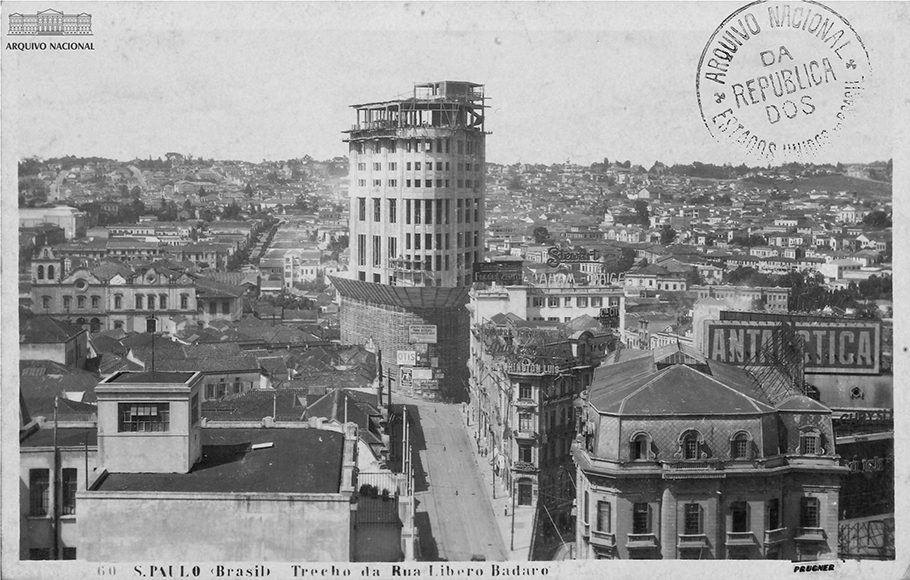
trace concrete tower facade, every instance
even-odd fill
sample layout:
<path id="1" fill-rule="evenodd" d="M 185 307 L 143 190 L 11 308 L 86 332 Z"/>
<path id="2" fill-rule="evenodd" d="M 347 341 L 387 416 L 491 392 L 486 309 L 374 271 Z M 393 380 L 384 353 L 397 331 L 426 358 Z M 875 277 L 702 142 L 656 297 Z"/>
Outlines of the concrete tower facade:
<path id="1" fill-rule="evenodd" d="M 354 105 L 358 120 L 348 133 L 350 172 L 350 268 L 356 280 L 399 286 L 470 286 L 473 263 L 482 261 L 483 249 L 485 136 L 483 85 L 466 82 L 442 81 L 415 85 L 411 98 Z"/>
<path id="2" fill-rule="evenodd" d="M 465 307 L 473 276 L 473 264 L 483 260 L 485 130 L 483 85 L 466 82 L 442 81 L 415 85 L 411 97 L 354 105 L 357 123 L 346 132 L 350 162 L 350 262 L 348 276 L 332 280 L 341 297 L 341 340 L 347 344 L 373 344 L 382 354 L 384 387 L 429 399 L 466 400 L 470 317 Z"/>

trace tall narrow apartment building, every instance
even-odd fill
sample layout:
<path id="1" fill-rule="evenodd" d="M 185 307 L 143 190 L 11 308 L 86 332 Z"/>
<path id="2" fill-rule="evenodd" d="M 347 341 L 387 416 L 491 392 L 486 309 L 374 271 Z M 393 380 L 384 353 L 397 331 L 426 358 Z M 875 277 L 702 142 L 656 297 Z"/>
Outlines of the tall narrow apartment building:
<path id="1" fill-rule="evenodd" d="M 415 85 L 411 97 L 353 105 L 357 122 L 346 132 L 350 163 L 350 263 L 347 277 L 333 280 L 342 297 L 341 320 L 342 342 L 360 345 L 372 341 L 383 354 L 383 362 L 394 389 L 429 398 L 461 399 L 466 393 L 465 365 L 468 345 L 468 316 L 464 307 L 472 280 L 474 264 L 483 260 L 485 126 L 483 85 L 468 82 L 442 81 Z M 418 359 L 416 375 L 398 368 L 398 351 L 406 352 L 402 360 Z M 435 326 L 436 339 L 424 334 L 414 335 L 413 327 Z"/>
<path id="2" fill-rule="evenodd" d="M 483 87 L 473 83 L 444 81 L 415 85 L 412 98 L 354 105 L 358 121 L 348 133 L 350 168 L 350 263 L 357 280 L 399 286 L 470 286 L 473 262 L 481 261 L 483 246 L 483 186 L 485 134 L 484 130 Z"/>

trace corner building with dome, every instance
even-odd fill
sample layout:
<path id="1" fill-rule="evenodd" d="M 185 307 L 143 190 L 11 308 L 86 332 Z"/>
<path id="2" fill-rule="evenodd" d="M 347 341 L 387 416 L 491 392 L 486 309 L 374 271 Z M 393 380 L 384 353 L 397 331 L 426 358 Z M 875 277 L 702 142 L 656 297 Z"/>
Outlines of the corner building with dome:
<path id="1" fill-rule="evenodd" d="M 767 396 L 753 375 L 740 368 L 706 359 L 694 349 L 673 345 L 650 351 L 628 352 L 617 362 L 599 367 L 580 410 L 580 432 L 571 452 L 577 468 L 576 535 L 579 559 L 765 559 L 816 560 L 836 557 L 838 537 L 838 496 L 845 469 L 835 454 L 831 410 L 811 398 L 797 394 L 780 397 Z"/>

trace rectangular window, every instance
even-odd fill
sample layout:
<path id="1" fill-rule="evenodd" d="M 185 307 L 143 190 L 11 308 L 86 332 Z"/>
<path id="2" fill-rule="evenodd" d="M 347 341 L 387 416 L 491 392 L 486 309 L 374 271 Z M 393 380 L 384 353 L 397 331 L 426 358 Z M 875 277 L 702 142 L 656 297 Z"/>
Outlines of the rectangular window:
<path id="1" fill-rule="evenodd" d="M 224 315 L 230 314 L 230 301 L 226 300 L 225 299 L 222 303 L 222 314 L 226 314 Z"/>
<path id="2" fill-rule="evenodd" d="M 411 224 L 411 200 L 405 198 L 404 203 L 404 204 L 406 212 L 406 224 Z"/>
<path id="3" fill-rule="evenodd" d="M 593 307 L 601 307 L 602 305 L 602 298 L 600 297 L 591 297 L 590 300 L 590 306 Z"/>
<path id="4" fill-rule="evenodd" d="M 397 200 L 393 199 L 389 199 L 388 201 L 389 223 L 396 223 L 397 219 Z"/>
<path id="5" fill-rule="evenodd" d="M 533 431 L 532 415 L 529 413 L 520 413 L 519 416 L 519 430 L 527 432 L 529 431 Z"/>
<path id="6" fill-rule="evenodd" d="M 186 294 L 181 294 L 180 299 L 180 308 L 183 309 L 187 309 L 188 307 L 188 295 Z"/>
<path id="7" fill-rule="evenodd" d="M 405 182 L 405 187 L 406 187 L 410 188 L 412 185 L 412 180 L 410 179 L 406 179 Z"/>
<path id="8" fill-rule="evenodd" d="M 463 202 L 462 198 L 457 200 L 456 211 L 456 219 L 457 223 L 462 223 L 463 214 L 462 213 L 463 206 Z"/>
<path id="9" fill-rule="evenodd" d="M 433 180 L 429 179 L 424 180 L 424 182 L 425 188 L 432 188 L 433 184 Z"/>
<path id="10" fill-rule="evenodd" d="M 169 432 L 169 403 L 118 403 L 119 415 L 118 432 Z"/>
<path id="11" fill-rule="evenodd" d="M 91 308 L 96 309 L 99 307 L 100 303 L 100 297 L 98 296 L 92 296 L 91 299 Z"/>
<path id="12" fill-rule="evenodd" d="M 463 233 L 459 231 L 456 235 L 457 243 L 457 248 L 462 248 L 463 246 Z"/>
<path id="13" fill-rule="evenodd" d="M 479 235 L 479 231 L 475 231 L 474 234 L 474 245 L 475 247 L 479 247 L 480 245 Z"/>
<path id="14" fill-rule="evenodd" d="M 421 162 L 418 161 L 414 163 L 414 167 L 417 171 L 421 170 Z"/>
<path id="15" fill-rule="evenodd" d="M 63 308 L 68 311 L 71 307 L 72 296 L 63 296 Z"/>
<path id="16" fill-rule="evenodd" d="M 444 217 L 444 223 L 449 225 L 450 221 L 450 201 L 449 199 L 445 199 L 444 208 L 445 206 Z"/>
<path id="17" fill-rule="evenodd" d="M 425 222 L 428 226 L 433 223 L 433 204 L 432 200 L 425 200 Z"/>
<path id="18" fill-rule="evenodd" d="M 154 310 L 155 308 L 155 296 L 150 294 L 147 298 L 147 305 L 149 310 Z"/>
<path id="19" fill-rule="evenodd" d="M 447 233 L 445 235 L 445 242 L 444 249 L 448 250 L 449 248 L 450 250 L 450 235 L 451 234 Z"/>
<path id="20" fill-rule="evenodd" d="M 527 383 L 519 383 L 519 399 L 532 399 L 532 386 Z"/>
<path id="21" fill-rule="evenodd" d="M 389 164 L 388 162 L 388 167 L 389 171 L 396 171 L 397 169 L 397 163 L 395 162 L 390 162 Z"/>
<path id="22" fill-rule="evenodd" d="M 118 310 L 122 309 L 122 295 L 115 295 L 114 298 L 114 308 Z"/>
<path id="23" fill-rule="evenodd" d="M 410 233 L 406 233 L 406 238 L 405 236 L 406 244 L 406 250 L 410 250 L 411 248 L 411 235 Z"/>
<path id="24" fill-rule="evenodd" d="M 684 526 L 685 534 L 702 534 L 701 519 L 701 508 L 699 504 L 695 503 L 689 503 L 684 505 Z"/>
<path id="25" fill-rule="evenodd" d="M 381 200 L 377 198 L 373 200 L 373 222 L 381 222 Z"/>
<path id="26" fill-rule="evenodd" d="M 49 469 L 29 469 L 29 516 L 44 516 L 48 515 L 49 509 Z"/>
<path id="27" fill-rule="evenodd" d="M 421 213 L 421 208 L 422 202 L 418 198 L 414 200 L 414 223 L 420 225 L 422 216 Z"/>
<path id="28" fill-rule="evenodd" d="M 606 533 L 610 533 L 611 529 L 611 506 L 610 502 L 604 501 L 597 501 L 597 530 Z"/>
<path id="29" fill-rule="evenodd" d="M 373 236 L 372 251 L 372 262 L 373 266 L 379 266 L 381 263 L 381 236 Z"/>
<path id="30" fill-rule="evenodd" d="M 441 224 L 442 222 L 443 200 L 436 200 L 435 209 L 435 224 Z"/>
<path id="31" fill-rule="evenodd" d="M 406 162 L 406 170 L 410 171 L 412 169 L 411 164 L 411 162 Z"/>
<path id="32" fill-rule="evenodd" d="M 373 182 L 373 186 L 377 187 L 381 187 L 381 179 L 374 179 Z"/>
<path id="33" fill-rule="evenodd" d="M 749 531 L 748 518 L 748 507 L 746 501 L 739 501 L 731 503 L 731 514 L 732 532 L 745 532 Z"/>
<path id="34" fill-rule="evenodd" d="M 576 300 L 577 307 L 582 308 L 586 308 L 588 305 L 588 298 L 579 296 Z"/>
<path id="35" fill-rule="evenodd" d="M 533 447 L 529 444 L 519 444 L 518 459 L 523 462 L 529 463 L 533 463 Z"/>
<path id="36" fill-rule="evenodd" d="M 633 534 L 646 534 L 651 532 L 650 525 L 650 509 L 648 503 L 635 503 L 633 506 Z"/>
<path id="37" fill-rule="evenodd" d="M 550 307 L 559 307 L 560 303 L 560 301 L 559 297 L 548 297 L 547 300 L 547 306 Z"/>
<path id="38" fill-rule="evenodd" d="M 780 528 L 780 518 L 779 499 L 773 498 L 768 501 L 768 529 L 772 530 Z"/>
<path id="39" fill-rule="evenodd" d="M 480 202 L 480 198 L 475 198 L 474 203 L 474 220 L 475 222 L 479 222 L 479 214 Z"/>
<path id="40" fill-rule="evenodd" d="M 420 250 L 421 248 L 421 238 L 420 234 L 414 234 L 414 249 L 416 250 Z"/>
<path id="41" fill-rule="evenodd" d="M 77 548 L 73 547 L 63 547 L 63 555 L 62 560 L 76 560 L 77 554 Z"/>
<path id="42" fill-rule="evenodd" d="M 435 266 L 436 271 L 441 271 L 442 269 L 442 258 L 440 255 L 436 255 L 435 258 Z"/>
<path id="43" fill-rule="evenodd" d="M 366 198 L 358 198 L 358 217 L 359 221 L 366 221 Z"/>
<path id="44" fill-rule="evenodd" d="M 388 240 L 388 257 L 391 259 L 397 257 L 397 238 L 391 236 Z"/>
<path id="45" fill-rule="evenodd" d="M 451 269 L 450 262 L 450 257 L 447 253 L 444 258 L 445 262 L 445 270 L 449 270 Z"/>
<path id="46" fill-rule="evenodd" d="M 465 206 L 464 223 L 471 223 L 471 199 L 465 199 Z"/>
<path id="47" fill-rule="evenodd" d="M 73 468 L 62 468 L 62 500 L 61 513 L 64 515 L 70 515 L 75 514 L 76 506 L 77 476 L 77 469 Z"/>
<path id="48" fill-rule="evenodd" d="M 159 308 L 162 309 L 167 309 L 167 295 L 163 294 L 162 293 L 159 297 Z"/>
<path id="49" fill-rule="evenodd" d="M 358 179 L 358 186 L 363 187 L 367 186 L 366 185 L 366 180 L 364 179 Z"/>
<path id="50" fill-rule="evenodd" d="M 819 502 L 818 498 L 812 497 L 801 497 L 800 522 L 800 527 L 816 528 L 820 527 L 820 523 Z"/>
<path id="51" fill-rule="evenodd" d="M 464 152 L 464 142 L 460 140 L 456 141 L 457 147 L 457 154 L 463 154 Z"/>
<path id="52" fill-rule="evenodd" d="M 358 237 L 358 265 L 366 265 L 366 235 L 361 233 Z"/>
<path id="53" fill-rule="evenodd" d="M 373 165 L 373 170 L 376 171 L 381 171 L 381 163 L 377 162 L 374 162 Z M 379 152 L 378 148 L 378 144 L 377 147 L 377 152 Z"/>
<path id="54" fill-rule="evenodd" d="M 362 163 L 358 163 L 358 171 L 365 171 L 366 169 L 366 163 L 360 162 Z"/>
<path id="55" fill-rule="evenodd" d="M 213 301 L 212 300 L 209 304 L 209 312 L 212 316 L 213 315 L 217 314 L 217 302 Z"/>
<path id="56" fill-rule="evenodd" d="M 135 295 L 135 309 L 142 309 L 143 307 L 143 296 L 141 295 Z"/>

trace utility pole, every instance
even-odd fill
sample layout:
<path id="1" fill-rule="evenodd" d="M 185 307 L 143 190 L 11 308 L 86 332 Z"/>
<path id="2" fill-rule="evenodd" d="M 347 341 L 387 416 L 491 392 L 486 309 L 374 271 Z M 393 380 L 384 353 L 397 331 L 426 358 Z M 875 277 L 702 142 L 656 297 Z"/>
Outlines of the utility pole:
<path id="1" fill-rule="evenodd" d="M 53 475 L 52 488 L 53 492 L 50 496 L 52 505 L 53 529 L 53 560 L 60 559 L 60 532 L 59 528 L 60 522 L 59 498 L 61 497 L 60 491 L 59 466 L 60 460 L 58 442 L 58 404 L 59 396 L 55 396 L 54 403 L 54 419 L 53 442 Z"/>
<path id="2" fill-rule="evenodd" d="M 515 528 L 515 497 L 514 482 L 511 487 L 512 497 L 511 527 L 511 537 L 510 548 L 513 552 L 515 550 L 514 546 Z"/>

